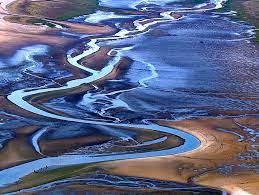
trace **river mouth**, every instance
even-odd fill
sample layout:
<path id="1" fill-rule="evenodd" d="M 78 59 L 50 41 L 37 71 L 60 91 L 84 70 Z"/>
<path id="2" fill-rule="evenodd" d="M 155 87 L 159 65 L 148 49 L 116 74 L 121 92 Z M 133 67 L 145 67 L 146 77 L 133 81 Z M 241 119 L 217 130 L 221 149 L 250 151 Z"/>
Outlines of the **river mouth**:
<path id="1" fill-rule="evenodd" d="M 43 35 L 43 40 L 29 46 L 22 46 L 28 37 L 9 47 L 16 50 L 8 55 L 3 54 L 0 58 L 0 73 L 4 78 L 2 84 L 0 128 L 4 130 L 1 136 L 1 152 L 3 157 L 0 163 L 0 181 L 1 193 L 10 192 L 20 193 L 24 190 L 36 191 L 46 187 L 50 192 L 60 181 L 63 187 L 78 185 L 76 178 L 85 183 L 87 173 L 98 175 L 98 169 L 104 170 L 107 177 L 120 176 L 139 178 L 153 178 L 152 182 L 165 180 L 174 182 L 175 190 L 207 193 L 209 189 L 198 186 L 207 186 L 211 188 L 210 193 L 222 193 L 213 189 L 234 193 L 239 190 L 245 193 L 255 192 L 254 186 L 243 187 L 241 182 L 252 181 L 256 175 L 256 150 L 258 119 L 258 61 L 259 53 L 256 46 L 252 41 L 255 35 L 254 27 L 241 21 L 233 21 L 231 17 L 236 14 L 233 10 L 225 10 L 226 0 L 197 1 L 150 1 L 127 1 L 123 2 L 99 1 L 99 10 L 64 21 L 45 18 L 39 13 L 35 15 L 26 13 L 18 14 L 10 11 L 2 16 L 18 16 L 21 20 L 1 19 L 0 25 L 10 22 L 10 28 L 18 26 L 21 31 L 27 27 L 33 32 L 34 39 Z M 172 190 L 169 183 L 162 188 L 149 188 L 153 190 Z M 237 181 L 233 178 L 234 174 L 243 176 Z M 55 39 L 59 40 L 61 45 L 55 46 Z M 231 178 L 227 182 L 223 174 Z M 127 190 L 134 188 L 125 184 Z M 169 168 L 167 172 L 160 164 Z M 105 185 L 97 182 L 96 187 Z M 236 145 L 236 149 L 231 148 L 232 143 Z M 185 182 L 189 185 L 181 187 Z M 225 157 L 224 152 L 230 155 Z M 143 187 L 144 191 L 149 187 Z"/>

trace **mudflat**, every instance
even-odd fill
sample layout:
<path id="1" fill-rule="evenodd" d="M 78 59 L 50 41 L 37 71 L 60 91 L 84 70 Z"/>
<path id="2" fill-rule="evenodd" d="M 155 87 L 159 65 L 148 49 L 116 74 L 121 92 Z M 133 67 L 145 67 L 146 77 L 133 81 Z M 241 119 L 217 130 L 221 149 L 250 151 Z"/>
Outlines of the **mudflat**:
<path id="1" fill-rule="evenodd" d="M 239 1 L 215 0 L 193 1 L 187 0 L 181 1 L 167 0 L 162 2 L 154 0 L 142 2 L 133 0 L 127 1 L 99 0 L 45 1 L 7 0 L 1 2 L 0 17 L 0 104 L 0 193 L 31 194 L 45 193 L 56 194 L 90 193 L 177 194 L 258 194 L 258 131 L 259 127 L 258 112 L 258 75 L 259 53 L 256 33 L 258 24 L 257 2 L 253 0 Z"/>

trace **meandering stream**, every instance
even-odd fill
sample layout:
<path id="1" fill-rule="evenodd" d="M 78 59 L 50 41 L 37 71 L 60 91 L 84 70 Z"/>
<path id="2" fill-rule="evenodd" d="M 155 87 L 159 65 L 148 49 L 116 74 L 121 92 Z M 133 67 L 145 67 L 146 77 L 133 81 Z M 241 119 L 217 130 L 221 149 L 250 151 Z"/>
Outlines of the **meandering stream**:
<path id="1" fill-rule="evenodd" d="M 19 89 L 8 95 L 8 100 L 21 108 L 34 114 L 52 119 L 69 122 L 81 123 L 93 125 L 101 127 L 111 127 L 133 129 L 142 129 L 175 135 L 183 139 L 184 143 L 180 146 L 173 148 L 163 150 L 155 151 L 106 155 L 99 154 L 93 155 L 64 155 L 53 157 L 44 156 L 39 145 L 39 140 L 43 134 L 48 130 L 44 127 L 32 136 L 32 144 L 36 152 L 43 156 L 43 158 L 29 162 L 0 171 L 0 186 L 4 186 L 18 181 L 23 177 L 37 170 L 42 169 L 47 166 L 62 166 L 118 160 L 163 156 L 183 153 L 197 149 L 200 145 L 199 139 L 192 135 L 183 131 L 158 125 L 150 122 L 148 124 L 132 123 L 123 123 L 119 117 L 113 116 L 107 116 L 113 121 L 99 120 L 92 118 L 86 119 L 64 116 L 47 111 L 35 105 L 27 100 L 39 94 L 59 93 L 65 90 L 71 90 L 86 84 L 90 84 L 103 79 L 110 74 L 116 69 L 126 53 L 134 49 L 134 45 L 124 44 L 120 47 L 115 47 L 110 50 L 107 55 L 111 58 L 107 64 L 99 70 L 92 69 L 80 63 L 81 60 L 99 52 L 102 46 L 110 42 L 122 42 L 131 39 L 136 39 L 141 36 L 148 33 L 155 27 L 184 19 L 186 13 L 191 13 L 193 17 L 198 13 L 219 9 L 226 3 L 226 0 L 211 0 L 211 1 L 197 5 L 193 7 L 184 8 L 180 7 L 173 10 L 168 9 L 171 7 L 161 8 L 161 1 L 144 1 L 146 2 L 135 1 L 132 3 L 128 1 L 123 1 L 113 4 L 113 1 L 101 1 L 99 5 L 118 8 L 130 8 L 140 10 L 145 12 L 154 9 L 156 13 L 156 17 L 148 18 L 143 15 L 133 16 L 131 15 L 127 18 L 138 18 L 132 22 L 131 30 L 125 28 L 118 22 L 119 29 L 115 34 L 101 37 L 97 35 L 86 42 L 86 49 L 79 54 L 74 56 L 74 48 L 67 52 L 67 60 L 70 65 L 89 75 L 83 78 L 68 81 L 65 85 L 58 87 L 44 87 Z M 110 106 L 101 108 L 101 111 L 95 111 L 101 116 L 106 116 L 106 113 L 110 108 L 123 107 L 129 111 L 132 108 L 123 99 L 118 96 L 114 99 L 109 97 L 140 89 L 149 88 L 149 82 L 159 77 L 157 66 L 144 60 L 138 62 L 145 65 L 149 73 L 137 81 L 138 85 L 127 89 L 120 89 L 109 92 L 101 92 L 97 94 L 89 92 L 84 97 L 84 102 L 94 102 L 97 98 L 111 102 Z M 102 23 L 106 13 L 98 11 L 98 12 L 87 17 L 85 21 L 89 23 Z M 237 39 L 231 35 L 229 41 L 249 40 L 253 37 L 245 36 Z M 138 145 L 151 144 L 164 141 L 167 137 L 162 138 Z M 113 13 L 109 19 L 124 19 L 128 17 L 125 16 L 118 16 Z M 195 18 L 188 18 L 190 21 Z M 175 15 L 176 13 L 181 15 Z"/>

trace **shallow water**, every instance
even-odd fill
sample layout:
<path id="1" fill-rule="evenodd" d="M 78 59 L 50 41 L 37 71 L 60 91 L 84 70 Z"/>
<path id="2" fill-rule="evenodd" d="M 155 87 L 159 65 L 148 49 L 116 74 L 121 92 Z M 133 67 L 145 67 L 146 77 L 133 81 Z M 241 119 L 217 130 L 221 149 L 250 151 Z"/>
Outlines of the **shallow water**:
<path id="1" fill-rule="evenodd" d="M 178 120 L 200 117 L 227 117 L 240 116 L 250 114 L 255 115 L 259 108 L 258 101 L 259 92 L 257 88 L 259 83 L 258 76 L 259 51 L 251 40 L 254 36 L 254 27 L 243 22 L 233 21 L 228 15 L 215 11 L 224 6 L 225 1 L 192 1 L 188 0 L 166 1 L 119 1 L 101 0 L 100 5 L 106 7 L 139 10 L 144 12 L 135 16 L 113 12 L 98 11 L 88 16 L 84 16 L 70 19 L 74 22 L 111 24 L 117 28 L 117 32 L 113 35 L 102 36 L 98 35 L 91 39 L 85 39 L 80 35 L 85 48 L 81 53 L 74 55 L 75 48 L 71 47 L 67 52 L 67 61 L 73 67 L 85 73 L 85 77 L 67 81 L 58 85 L 53 80 L 62 76 L 71 76 L 68 72 L 55 67 L 56 63 L 49 63 L 47 67 L 42 64 L 40 56 L 45 56 L 49 47 L 43 46 L 39 50 L 37 45 L 19 50 L 16 55 L 5 61 L 23 65 L 13 73 L 11 67 L 4 67 L 5 64 L 0 61 L 0 74 L 4 76 L 7 81 L 3 84 L 8 100 L 17 106 L 40 117 L 45 117 L 49 119 L 48 123 L 11 116 L 17 119 L 0 124 L 1 129 L 8 128 L 7 132 L 3 131 L 5 138 L 0 140 L 0 147 L 14 137 L 10 130 L 14 126 L 26 124 L 42 126 L 35 133 L 30 135 L 31 148 L 42 158 L 14 166 L 0 171 L 0 185 L 5 186 L 18 181 L 23 177 L 45 167 L 56 167 L 80 164 L 171 155 L 187 152 L 196 149 L 200 146 L 200 141 L 194 135 L 175 129 L 161 126 L 151 123 L 151 119 Z M 133 140 L 137 143 L 134 147 L 148 146 L 166 141 L 167 135 L 141 143 L 134 140 L 137 135 L 130 130 L 143 129 L 153 132 L 164 133 L 178 136 L 185 141 L 182 145 L 167 149 L 130 153 L 105 154 L 97 153 L 86 155 L 70 151 L 70 155 L 47 156 L 41 151 L 40 141 L 59 140 L 92 135 L 93 133 L 110 136 L 114 139 L 125 141 Z M 104 46 L 113 47 L 107 55 L 112 58 L 100 71 L 81 65 L 80 60 L 98 52 Z M 133 62 L 114 78 L 99 86 L 91 84 L 104 78 L 117 68 L 119 62 L 126 57 L 130 58 Z M 45 95 L 50 97 L 48 101 L 43 103 L 46 109 L 32 103 L 27 99 L 38 95 Z M 67 95 L 64 90 L 68 91 L 86 84 L 92 85 L 92 89 L 72 95 Z M 24 75 L 27 70 L 35 77 L 41 74 L 41 82 L 29 82 Z M 255 130 L 244 127 L 249 134 L 257 135 Z M 60 98 L 51 98 L 51 94 L 61 93 Z M 170 15 L 172 10 L 183 15 L 178 16 Z M 18 82 L 14 87 L 11 82 Z"/>
<path id="2" fill-rule="evenodd" d="M 224 16 L 209 13 L 207 14 L 192 14 L 185 16 L 183 20 L 160 25 L 153 29 L 166 33 L 162 36 L 153 35 L 152 31 L 143 35 L 140 35 L 130 39 L 110 41 L 101 45 L 114 45 L 114 46 L 131 44 L 135 46 L 127 51 L 122 51 L 122 55 L 129 57 L 135 61 L 124 74 L 120 76 L 121 80 L 106 83 L 103 88 L 87 94 L 73 102 L 66 101 L 56 102 L 47 106 L 63 110 L 70 106 L 74 108 L 75 104 L 79 110 L 77 114 L 82 113 L 82 109 L 89 113 L 89 108 L 91 113 L 103 113 L 103 116 L 126 120 L 134 120 L 133 115 L 139 122 L 144 119 L 154 119 L 159 118 L 164 115 L 168 119 L 176 119 L 189 118 L 200 116 L 221 115 L 227 115 L 224 111 L 236 110 L 241 111 L 251 110 L 256 111 L 259 109 L 257 99 L 259 91 L 257 89 L 259 72 L 257 66 L 259 62 L 259 53 L 250 41 L 252 35 L 248 33 L 253 27 L 243 23 L 233 22 Z M 121 91 L 122 86 L 129 89 Z M 219 113 L 217 115 L 218 110 L 224 110 Z M 115 111 L 120 108 L 120 113 Z M 112 93 L 115 95 L 106 96 Z"/>

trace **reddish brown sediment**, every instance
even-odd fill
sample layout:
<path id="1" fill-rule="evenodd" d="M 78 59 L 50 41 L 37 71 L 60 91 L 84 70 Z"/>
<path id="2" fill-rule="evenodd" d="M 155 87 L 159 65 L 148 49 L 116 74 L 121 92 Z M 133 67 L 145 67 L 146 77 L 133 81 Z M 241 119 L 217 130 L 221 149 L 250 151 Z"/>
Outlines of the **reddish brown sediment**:
<path id="1" fill-rule="evenodd" d="M 60 114 L 66 116 L 70 116 L 66 113 L 62 113 L 64 112 L 54 110 L 43 105 L 44 102 L 46 102 L 51 99 L 59 97 L 63 97 L 88 91 L 88 90 L 93 88 L 93 85 L 102 86 L 107 80 L 112 79 L 119 78 L 120 76 L 127 68 L 132 62 L 132 60 L 128 58 L 122 58 L 122 59 L 117 65 L 111 73 L 101 79 L 86 85 L 82 85 L 78 87 L 72 89 L 62 90 L 56 92 L 52 92 L 34 95 L 34 96 L 28 98 L 27 101 L 33 105 L 44 110 L 46 110 L 52 113 Z M 0 103 L 1 107 L 0 110 L 20 116 L 37 119 L 45 119 L 48 117 L 41 116 L 25 110 L 21 108 L 7 100 L 8 99 L 4 96 L 0 96 Z M 68 79 L 79 78 L 75 76 L 74 77 L 70 77 L 62 80 L 68 81 Z M 48 120 L 53 121 L 57 121 L 54 119 L 48 118 Z"/>
<path id="2" fill-rule="evenodd" d="M 4 149 L 3 147 L 0 151 L 0 169 L 4 169 L 18 165 L 32 160 L 39 159 L 40 155 L 36 152 L 30 143 L 31 142 L 30 137 L 31 135 L 37 131 L 40 127 L 38 126 L 26 126 L 22 127 L 13 129 L 13 132 L 15 132 L 15 137 L 11 139 L 4 144 Z"/>
<path id="3" fill-rule="evenodd" d="M 74 24 L 67 22 L 61 24 L 66 24 L 69 28 L 65 30 L 59 29 L 54 29 L 46 27 L 39 26 L 33 25 L 24 25 L 16 23 L 12 23 L 8 22 L 3 19 L 0 19 L 0 53 L 8 55 L 15 52 L 19 48 L 35 44 L 45 44 L 58 48 L 56 47 L 62 48 L 67 47 L 76 43 L 77 41 L 75 38 L 71 37 L 70 38 L 62 36 L 58 33 L 62 31 L 71 33 L 92 34 L 111 34 L 115 30 L 106 26 L 98 26 L 86 25 Z M 54 34 L 50 32 L 55 32 Z"/>
<path id="4" fill-rule="evenodd" d="M 200 147 L 192 151 L 181 154 L 162 157 L 156 157 L 103 163 L 97 166 L 103 168 L 111 174 L 150 178 L 162 180 L 167 180 L 202 185 L 225 190 L 230 193 L 237 194 L 245 193 L 250 194 L 256 194 L 259 183 L 258 176 L 252 167 L 258 162 L 251 152 L 253 143 L 249 139 L 251 135 L 242 128 L 239 124 L 243 125 L 252 129 L 259 129 L 258 119 L 252 118 L 220 118 L 201 118 L 203 119 L 176 121 L 157 121 L 158 124 L 176 128 L 194 135 L 200 139 L 201 143 Z M 83 73 L 78 69 L 68 64 L 66 60 L 65 48 L 79 42 L 74 38 L 66 38 L 59 35 L 63 32 L 88 35 L 103 34 L 111 34 L 116 31 L 111 27 L 106 25 L 85 25 L 47 19 L 44 18 L 48 16 L 55 18 L 60 14 L 52 12 L 55 8 L 48 10 L 41 10 L 28 16 L 24 15 L 20 17 L 30 17 L 34 14 L 36 19 L 43 17 L 46 21 L 55 23 L 61 25 L 66 28 L 62 29 L 31 25 L 25 21 L 23 25 L 12 21 L 7 21 L 5 17 L 0 19 L 0 53 L 8 55 L 12 54 L 18 49 L 25 46 L 35 44 L 46 44 L 51 46 L 56 50 L 60 50 L 57 56 L 60 62 L 59 66 L 71 72 L 74 76 L 55 80 L 61 85 L 70 80 L 85 77 L 87 73 Z M 17 137 L 7 142 L 6 146 L 0 151 L 1 156 L 0 169 L 2 169 L 36 159 L 41 157 L 30 144 L 28 139 L 29 135 L 36 131 L 40 127 L 34 126 L 30 126 L 13 130 L 17 133 Z M 93 87 L 92 85 L 102 86 L 108 79 L 118 79 L 133 61 L 128 58 L 122 58 L 111 73 L 99 80 L 75 88 L 39 94 L 30 97 L 26 100 L 31 104 L 43 110 L 63 116 L 68 116 L 68 113 L 54 110 L 42 104 L 54 98 L 67 96 L 86 92 Z M 107 136 L 95 135 L 93 136 L 55 140 L 41 140 L 40 143 L 43 153 L 50 155 L 58 155 L 89 144 L 105 142 L 111 138 Z M 79 61 L 79 63 L 93 69 L 98 70 L 102 69 L 112 57 L 107 55 L 111 48 L 109 47 L 102 47 L 99 51 Z M 30 118 L 39 119 L 46 118 L 26 111 L 11 103 L 3 95 L 0 99 L 1 110 Z M 11 13 L 28 14 L 27 6 L 31 2 L 24 0 L 19 0 L 9 6 Z M 222 114 L 229 115 L 256 114 L 256 111 L 246 110 L 243 111 L 235 110 L 228 111 L 224 110 L 213 110 L 208 113 L 214 115 Z M 45 5 L 60 5 L 59 10 L 70 4 L 59 1 L 54 2 L 40 1 L 35 3 L 41 3 Z M 167 147 L 175 147 L 183 142 L 173 136 L 166 143 Z M 213 8 L 215 4 L 208 4 L 194 11 Z M 176 20 L 183 16 L 177 13 L 169 14 Z M 208 95 L 226 98 L 225 94 L 211 93 Z M 152 19 L 141 22 L 142 25 L 159 20 L 160 19 Z M 133 28 L 132 23 L 126 23 L 122 26 L 129 28 Z M 254 97 L 245 97 L 241 96 L 240 99 L 249 99 L 254 100 Z M 163 35 L 163 33 L 154 30 L 154 34 Z M 158 145 L 161 150 L 166 146 Z M 6 121 L 8 118 L 0 116 Z M 143 152 L 148 148 L 143 147 Z M 198 92 L 201 96 L 204 92 Z M 244 141 L 238 141 L 241 137 Z M 59 86 L 57 83 L 52 86 Z M 239 98 L 234 95 L 233 98 Z M 55 119 L 47 119 L 50 121 Z"/>
<path id="5" fill-rule="evenodd" d="M 113 140 L 117 140 L 116 144 L 112 143 L 105 147 L 105 153 L 110 154 L 118 153 L 122 153 L 129 152 L 127 153 L 137 152 L 154 151 L 158 150 L 162 150 L 179 146 L 183 144 L 184 140 L 177 136 L 165 133 L 157 132 L 150 132 L 150 130 L 143 129 L 125 128 L 125 130 L 130 131 L 135 133 L 134 141 L 130 140 L 124 141 L 118 141 L 115 137 L 99 134 L 93 134 L 86 136 L 77 137 L 61 139 L 56 139 L 52 140 L 44 139 L 40 140 L 39 144 L 42 152 L 44 155 L 53 156 L 62 155 L 69 152 L 77 152 L 77 149 L 81 149 L 79 153 L 84 153 L 84 152 L 88 154 L 90 152 L 88 146 L 96 145 L 102 148 L 101 144 Z M 153 144 L 140 146 L 135 142 L 142 143 L 158 139 L 166 136 L 166 139 L 160 142 Z"/>
<path id="6" fill-rule="evenodd" d="M 63 25 L 67 27 L 68 27 L 68 29 L 67 31 L 72 33 L 91 34 L 111 34 L 115 32 L 115 29 L 107 25 L 101 25 L 85 24 L 73 23 L 65 21 L 58 21 L 52 20 L 57 24 Z"/>
<path id="7" fill-rule="evenodd" d="M 46 117 L 40 116 L 38 116 L 38 115 L 23 109 L 7 100 L 7 98 L 3 96 L 0 96 L 0 102 L 1 108 L 0 106 L 0 111 L 3 111 L 7 113 L 14 114 L 20 116 L 26 117 L 34 119 L 38 119 L 43 120 L 41 119 L 46 119 Z M 49 120 L 51 120 L 50 118 Z"/>
<path id="8" fill-rule="evenodd" d="M 0 26 L 0 53 L 6 55 L 10 55 L 12 54 L 19 49 L 30 45 L 39 44 L 45 44 L 56 47 L 64 47 L 65 45 L 69 45 L 74 42 L 72 41 L 74 40 L 70 39 L 53 35 L 34 34 L 30 34 L 21 32 L 15 32 L 6 30 L 2 31 Z"/>
<path id="9" fill-rule="evenodd" d="M 2 0 L 0 4 L 0 13 L 8 13 L 8 6 L 15 2 L 17 0 Z"/>
<path id="10" fill-rule="evenodd" d="M 107 55 L 107 53 L 113 48 L 111 47 L 101 47 L 98 52 L 95 53 L 84 58 L 79 61 L 80 64 L 85 66 L 89 68 L 94 70 L 98 70 L 98 71 L 102 69 L 112 58 L 111 56 Z"/>
<path id="11" fill-rule="evenodd" d="M 258 113 L 258 111 L 254 110 L 228 110 L 220 109 L 217 109 L 213 110 L 209 110 L 208 113 L 210 116 L 218 116 L 222 115 L 226 117 L 233 117 L 240 116 L 240 117 L 249 115 L 254 116 L 256 116 Z"/>
<path id="12" fill-rule="evenodd" d="M 154 29 L 156 30 L 152 30 L 150 33 L 151 35 L 157 37 L 170 36 L 170 34 L 166 32 L 159 29 Z"/>
<path id="13" fill-rule="evenodd" d="M 30 15 L 40 17 L 53 18 L 51 19 L 62 18 L 67 17 L 66 13 L 68 13 L 72 11 L 74 13 L 71 13 L 67 16 L 77 16 L 75 15 L 76 13 L 74 12 L 82 13 L 82 15 L 86 8 L 86 7 L 84 3 L 76 0 L 69 0 L 71 1 L 65 0 L 57 0 L 53 1 L 37 0 L 38 1 L 32 0 L 34 1 L 26 0 L 15 0 L 10 4 L 8 5 L 8 9 L 9 13 L 21 14 L 26 15 Z M 94 5 L 90 5 L 88 6 L 92 6 Z"/>
<path id="14" fill-rule="evenodd" d="M 37 127 L 32 127 L 29 129 L 26 128 L 28 127 L 24 127 L 25 129 L 20 128 L 16 133 L 16 137 L 15 138 L 10 140 L 5 144 L 4 148 L 0 150 L 0 170 L 15 166 L 19 164 L 22 164 L 26 162 L 38 159 L 41 157 L 34 149 L 30 143 L 29 136 L 31 132 L 37 131 Z M 30 131 L 30 133 L 28 133 L 28 135 L 26 131 Z"/>
<path id="15" fill-rule="evenodd" d="M 111 137 L 104 135 L 98 134 L 94 134 L 96 135 L 84 136 L 83 136 L 75 138 L 59 139 L 53 140 L 43 140 L 39 142 L 39 143 L 41 150 L 41 151 L 44 155 L 53 156 L 61 155 L 65 153 L 72 152 L 78 148 L 92 145 L 96 145 L 104 143 L 109 141 L 110 139 L 111 141 Z"/>
<path id="16" fill-rule="evenodd" d="M 21 135 L 30 135 L 36 132 L 40 127 L 39 126 L 31 125 L 33 126 L 28 126 L 17 128 L 16 128 L 13 130 L 16 134 Z"/>
<path id="17" fill-rule="evenodd" d="M 183 14 L 175 13 L 173 12 L 169 15 L 172 17 L 176 20 L 177 20 L 183 17 Z"/>
<path id="18" fill-rule="evenodd" d="M 81 93 L 93 88 L 93 85 L 100 86 L 106 82 L 108 80 L 118 78 L 121 74 L 122 72 L 126 70 L 127 66 L 129 66 L 132 62 L 132 60 L 128 58 L 124 57 L 123 57 L 113 70 L 107 75 L 101 79 L 95 81 L 86 85 L 81 85 L 75 88 L 69 89 L 60 90 L 52 92 L 38 94 L 28 98 L 27 101 L 31 104 L 39 108 L 46 109 L 53 113 L 57 112 L 56 111 L 41 105 L 45 102 L 46 102 L 51 99 L 60 97 L 64 97 L 70 95 Z"/>
<path id="19" fill-rule="evenodd" d="M 258 14 L 259 8 L 258 1 L 256 0 L 236 0 L 235 3 L 236 4 L 240 6 L 241 6 L 241 7 L 245 12 L 249 18 L 254 19 L 258 21 L 259 20 L 259 16 Z"/>
<path id="20" fill-rule="evenodd" d="M 13 53 L 20 48 L 30 45 L 37 44 L 46 44 L 58 48 L 62 48 L 67 47 L 76 43 L 76 38 L 72 36 L 68 38 L 69 37 L 60 36 L 61 32 L 73 33 L 85 35 L 90 35 L 97 34 L 101 35 L 115 33 L 115 29 L 107 25 L 90 25 L 67 22 L 68 21 L 58 21 L 49 19 L 39 16 L 27 15 L 22 11 L 22 7 L 26 6 L 27 0 L 18 0 L 8 5 L 8 13 L 0 13 L 0 53 L 4 55 L 9 55 Z M 30 20 L 41 20 L 45 22 L 49 22 L 53 24 L 57 24 L 66 27 L 61 29 L 59 28 L 51 28 L 44 25 L 38 25 L 30 24 Z M 59 2 L 62 3 L 62 1 Z"/>
<path id="21" fill-rule="evenodd" d="M 159 124 L 176 128 L 192 134 L 199 138 L 201 142 L 201 146 L 192 151 L 181 154 L 170 156 L 152 158 L 118 161 L 110 163 L 104 163 L 102 167 L 112 174 L 152 178 L 162 180 L 167 180 L 202 185 L 225 190 L 230 193 L 237 194 L 240 192 L 245 192 L 249 194 L 256 194 L 259 183 L 257 173 L 252 168 L 245 168 L 241 166 L 241 164 L 246 165 L 258 163 L 258 160 L 254 159 L 240 159 L 241 156 L 252 150 L 251 142 L 246 141 L 238 142 L 239 137 L 235 134 L 219 131 L 218 128 L 223 128 L 234 132 L 241 133 L 242 130 L 236 125 L 234 120 L 240 121 L 240 123 L 256 128 L 258 127 L 258 121 L 253 118 L 222 119 L 202 118 L 204 119 L 169 122 L 170 121 L 158 121 Z M 229 173 L 227 168 L 231 168 Z M 242 134 L 246 134 L 244 130 Z"/>

